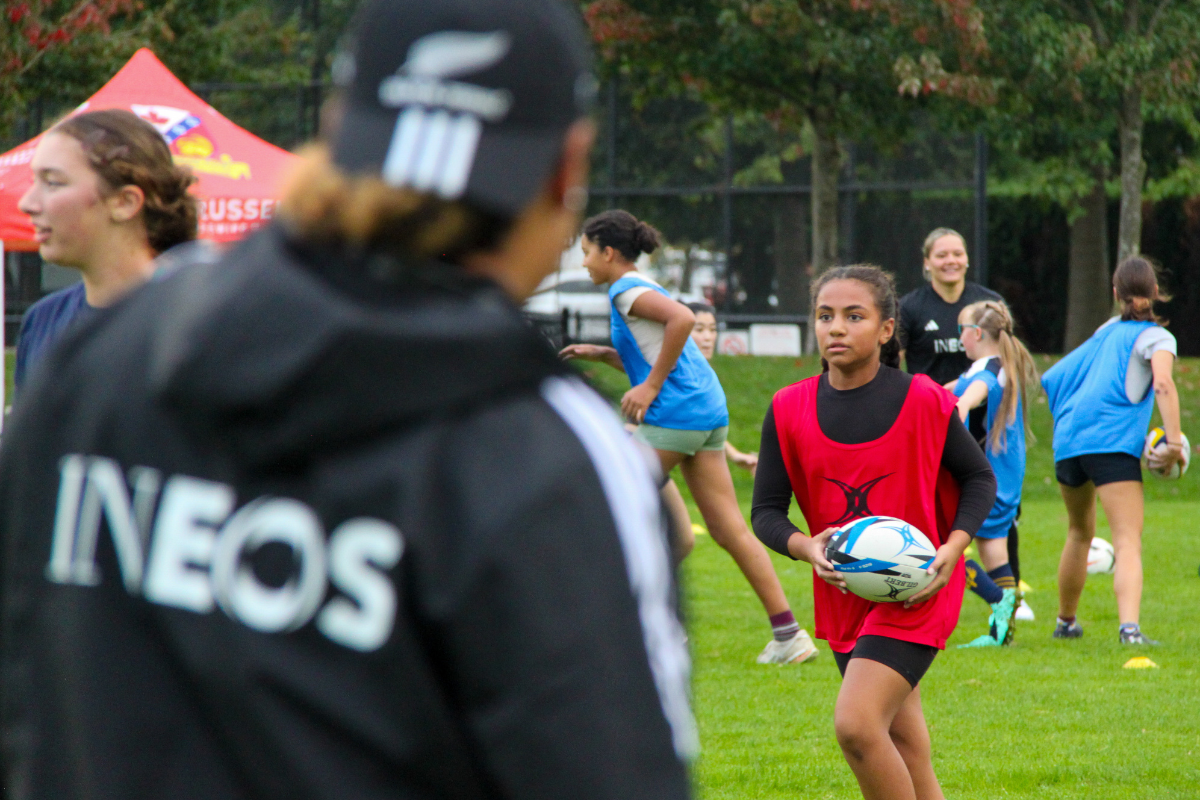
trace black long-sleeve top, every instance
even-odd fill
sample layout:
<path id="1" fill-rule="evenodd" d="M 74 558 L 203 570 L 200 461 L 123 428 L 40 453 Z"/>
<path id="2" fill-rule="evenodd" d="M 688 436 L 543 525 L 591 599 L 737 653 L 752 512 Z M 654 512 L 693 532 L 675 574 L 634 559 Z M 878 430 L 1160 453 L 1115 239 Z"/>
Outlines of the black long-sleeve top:
<path id="1" fill-rule="evenodd" d="M 822 432 L 833 441 L 844 444 L 858 444 L 878 439 L 888 431 L 898 418 L 913 377 L 897 369 L 881 366 L 879 372 L 871 382 L 854 389 L 840 391 L 831 387 L 827 375 L 821 377 L 817 391 L 817 420 Z M 790 558 L 786 543 L 792 534 L 800 529 L 787 518 L 793 490 L 782 456 L 772 408 L 768 408 L 764 421 L 753 495 L 752 522 L 755 533 L 765 545 Z M 953 527 L 974 535 L 985 520 L 995 501 L 996 480 L 984 453 L 955 413 L 951 417 L 941 463 L 960 485 L 960 498 Z"/>

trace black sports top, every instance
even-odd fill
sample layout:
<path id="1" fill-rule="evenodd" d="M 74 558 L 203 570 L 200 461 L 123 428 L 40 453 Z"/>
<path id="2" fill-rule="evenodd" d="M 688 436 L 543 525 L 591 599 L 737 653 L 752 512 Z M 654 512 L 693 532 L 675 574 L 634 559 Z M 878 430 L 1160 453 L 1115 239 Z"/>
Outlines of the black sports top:
<path id="1" fill-rule="evenodd" d="M 954 303 L 947 303 L 928 283 L 905 295 L 900 301 L 900 336 L 905 352 L 907 371 L 913 374 L 926 374 L 941 385 L 956 378 L 970 366 L 971 361 L 962 350 L 957 328 L 959 312 L 968 305 L 981 300 L 1003 300 L 999 294 L 978 284 L 967 282 L 959 299 Z"/>
<path id="2" fill-rule="evenodd" d="M 817 419 L 823 433 L 833 441 L 844 444 L 860 444 L 882 437 L 895 422 L 906 399 L 912 376 L 898 369 L 882 366 L 875 378 L 861 387 L 840 392 L 831 386 L 827 375 L 821 377 L 817 391 Z M 753 495 L 752 522 L 756 535 L 773 550 L 788 556 L 787 541 L 799 528 L 788 519 L 788 510 L 794 493 L 783 459 L 771 406 L 764 420 Z M 964 530 L 973 536 L 985 520 L 995 501 L 996 481 L 986 456 L 955 413 L 951 417 L 941 463 L 960 485 L 960 497 L 953 528 Z"/>

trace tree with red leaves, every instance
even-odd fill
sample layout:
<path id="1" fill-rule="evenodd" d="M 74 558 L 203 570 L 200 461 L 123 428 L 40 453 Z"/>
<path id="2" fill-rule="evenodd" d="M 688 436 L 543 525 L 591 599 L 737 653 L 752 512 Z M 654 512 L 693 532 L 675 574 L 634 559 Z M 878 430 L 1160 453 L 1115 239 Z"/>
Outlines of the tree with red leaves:
<path id="1" fill-rule="evenodd" d="M 0 0 L 0 132 L 5 131 L 29 100 L 28 89 L 37 83 L 29 77 L 49 54 L 78 50 L 80 55 L 104 44 L 113 31 L 112 24 L 116 18 L 129 18 L 143 9 L 138 0 Z"/>
<path id="2" fill-rule="evenodd" d="M 47 124 L 91 95 L 141 47 L 149 47 L 185 83 L 211 82 L 302 86 L 325 75 L 334 41 L 356 4 L 354 0 L 41 0 L 0 0 L 0 140 L 13 135 L 16 121 L 31 118 Z M 277 103 L 280 93 L 240 93 L 213 98 L 241 124 L 262 134 L 285 140 L 278 143 L 291 147 L 300 132 L 288 132 L 296 121 L 296 112 Z M 35 106 L 45 113 L 29 114 Z"/>
<path id="3" fill-rule="evenodd" d="M 80 45 L 85 47 L 111 34 L 111 21 L 117 16 L 131 16 L 141 9 L 141 3 L 133 0 L 0 0 L 0 110 L 0 116 L 12 113 L 24 104 L 24 78 L 50 52 Z M 10 120 L 0 119 L 0 127 Z"/>

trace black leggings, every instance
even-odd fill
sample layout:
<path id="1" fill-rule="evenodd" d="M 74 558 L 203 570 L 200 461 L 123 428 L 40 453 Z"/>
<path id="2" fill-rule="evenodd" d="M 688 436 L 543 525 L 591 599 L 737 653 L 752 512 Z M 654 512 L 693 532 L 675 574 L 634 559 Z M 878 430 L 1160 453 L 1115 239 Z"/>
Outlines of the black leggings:
<path id="1" fill-rule="evenodd" d="M 888 637 L 873 635 L 866 635 L 858 638 L 852 651 L 845 653 L 834 652 L 833 656 L 843 677 L 851 658 L 864 658 L 878 662 L 893 669 L 906 679 L 912 687 L 916 688 L 920 680 L 929 668 L 938 652 L 938 648 L 933 646 L 908 642 Z"/>

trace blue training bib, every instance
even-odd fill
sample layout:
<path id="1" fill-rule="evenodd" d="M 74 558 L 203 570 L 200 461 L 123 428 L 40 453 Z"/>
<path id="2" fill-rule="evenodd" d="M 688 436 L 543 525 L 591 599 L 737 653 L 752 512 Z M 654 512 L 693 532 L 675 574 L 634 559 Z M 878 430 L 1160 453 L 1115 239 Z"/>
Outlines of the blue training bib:
<path id="1" fill-rule="evenodd" d="M 1042 381 L 1054 420 L 1053 446 L 1056 462 L 1082 455 L 1120 452 L 1140 457 L 1153 408 L 1153 392 L 1149 391 L 1136 403 L 1128 399 L 1125 388 L 1126 373 L 1136 338 L 1154 322 L 1120 321 L 1104 326 L 1083 344 L 1043 374 Z"/>
<path id="2" fill-rule="evenodd" d="M 990 442 L 984 443 L 985 453 L 995 475 L 997 483 L 996 501 L 978 534 L 988 539 L 1007 535 L 1020 507 L 1026 464 L 1026 446 L 1023 416 L 1022 398 L 1018 397 L 1016 417 L 1011 425 L 1006 426 L 1005 448 L 999 453 L 993 452 Z M 990 435 L 997 421 L 997 416 L 1003 396 L 1003 390 L 997 374 L 992 372 L 988 365 L 981 369 L 964 373 L 958 380 L 954 389 L 954 395 L 961 397 L 972 383 L 982 381 L 988 389 L 986 404 L 986 429 Z"/>
<path id="3" fill-rule="evenodd" d="M 689 335 L 684 349 L 654 402 L 649 407 L 644 422 L 659 427 L 682 430 L 711 430 L 728 425 L 728 415 L 725 395 L 716 374 Z M 608 294 L 611 306 L 611 337 L 632 385 L 637 387 L 647 379 L 653 366 L 647 362 L 615 301 L 616 296 L 631 288 L 643 286 L 669 298 L 669 294 L 661 287 L 635 274 L 627 274 L 611 285 Z"/>

